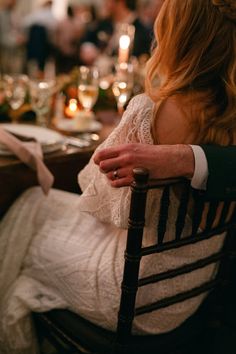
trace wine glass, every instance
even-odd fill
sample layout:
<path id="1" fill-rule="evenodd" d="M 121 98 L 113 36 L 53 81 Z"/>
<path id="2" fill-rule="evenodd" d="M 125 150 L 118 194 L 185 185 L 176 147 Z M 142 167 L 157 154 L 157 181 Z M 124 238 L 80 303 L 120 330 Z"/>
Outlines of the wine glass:
<path id="1" fill-rule="evenodd" d="M 102 90 L 106 90 L 111 86 L 113 78 L 113 72 L 114 62 L 114 58 L 105 54 L 100 54 L 102 55 L 99 55 L 95 63 L 99 71 L 99 86 Z"/>
<path id="2" fill-rule="evenodd" d="M 83 108 L 83 112 L 87 116 L 93 117 L 94 115 L 92 111 L 92 109 L 97 100 L 99 91 L 99 77 L 98 68 L 94 67 L 81 66 L 79 69 L 79 73 L 78 94 L 78 98 Z"/>
<path id="3" fill-rule="evenodd" d="M 128 101 L 131 96 L 133 88 L 134 80 L 133 65 L 129 63 L 121 63 L 117 65 L 113 83 L 112 88 L 113 93 L 116 99 L 117 105 L 118 114 L 121 116 L 122 115 L 124 111 L 124 107 Z"/>
<path id="4" fill-rule="evenodd" d="M 54 80 L 47 80 L 44 79 L 40 80 L 31 80 L 29 84 L 31 101 L 32 109 L 35 111 L 36 115 L 36 121 L 38 125 L 43 126 L 48 126 L 48 116 L 50 112 L 51 104 L 52 100 L 52 96 L 54 92 L 55 83 Z"/>
<path id="5" fill-rule="evenodd" d="M 26 96 L 26 94 L 28 86 L 28 79 L 27 75 L 20 74 L 18 75 L 4 75 L 5 89 L 5 94 L 9 105 L 12 110 L 11 118 L 13 122 L 17 121 L 18 117 L 18 115 L 16 111 L 24 104 Z"/>

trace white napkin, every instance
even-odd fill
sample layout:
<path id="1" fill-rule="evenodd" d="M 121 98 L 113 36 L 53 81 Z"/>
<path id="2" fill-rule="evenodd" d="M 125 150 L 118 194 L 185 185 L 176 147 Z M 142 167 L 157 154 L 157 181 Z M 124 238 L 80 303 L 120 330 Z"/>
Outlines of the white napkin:
<path id="1" fill-rule="evenodd" d="M 42 160 L 43 155 L 40 144 L 37 142 L 24 142 L 24 143 L 0 127 L 0 142 L 6 146 L 11 151 L 22 161 L 26 164 L 31 168 L 36 171 L 39 184 L 40 184 L 44 193 L 47 194 L 52 186 L 54 181 L 54 177 L 48 169 Z"/>

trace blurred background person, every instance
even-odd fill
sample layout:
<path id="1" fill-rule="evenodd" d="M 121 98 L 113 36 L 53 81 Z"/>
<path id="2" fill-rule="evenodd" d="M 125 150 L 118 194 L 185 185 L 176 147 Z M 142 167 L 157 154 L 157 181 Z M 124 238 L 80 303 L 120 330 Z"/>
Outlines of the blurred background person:
<path id="1" fill-rule="evenodd" d="M 92 24 L 94 19 L 94 12 L 91 4 L 84 0 L 69 0 L 67 10 L 67 14 L 65 18 L 58 22 L 55 32 L 54 41 L 55 53 L 56 65 L 56 69 L 57 73 L 69 72 L 75 66 L 79 65 L 79 44 L 80 40 L 84 34 L 87 26 Z"/>
<path id="2" fill-rule="evenodd" d="M 80 60 L 85 64 L 93 64 L 100 54 L 104 53 L 109 56 L 116 55 L 117 53 L 119 39 L 118 35 L 121 24 L 130 24 L 134 26 L 135 30 L 132 54 L 138 57 L 142 54 L 145 53 L 149 54 L 151 41 L 149 30 L 142 24 L 137 15 L 136 9 L 137 9 L 137 0 L 106 0 L 104 3 L 106 18 L 103 19 L 97 22 L 96 26 L 89 27 L 84 36 L 81 42 L 80 55 Z"/>
<path id="3" fill-rule="evenodd" d="M 138 11 L 138 17 L 140 21 L 150 32 L 152 37 L 153 37 L 153 28 L 154 22 L 160 9 L 162 4 L 163 4 L 163 0 L 138 0 L 137 13 Z"/>
<path id="4" fill-rule="evenodd" d="M 41 72 L 44 72 L 45 65 L 48 59 L 52 56 L 53 40 L 54 33 L 57 25 L 57 20 L 52 10 L 53 1 L 49 0 L 38 0 L 38 5 L 34 11 L 25 16 L 23 20 L 23 24 L 27 37 L 26 46 L 26 50 L 27 70 L 31 75 L 34 70 Z M 33 66 L 36 65 L 36 68 Z"/>
<path id="5" fill-rule="evenodd" d="M 17 73 L 21 72 L 23 68 L 24 58 L 24 51 L 25 37 L 21 27 L 21 22 L 15 11 L 17 0 L 4 0 L 0 12 L 0 58 L 1 72 L 6 73 Z"/>
<path id="6" fill-rule="evenodd" d="M 52 0 L 38 0 L 37 2 L 37 6 L 34 11 L 25 16 L 23 20 L 23 24 L 25 28 L 29 28 L 33 25 L 36 24 L 41 25 L 48 29 L 49 31 L 53 31 L 57 23 L 57 20 L 52 10 L 53 2 Z"/>

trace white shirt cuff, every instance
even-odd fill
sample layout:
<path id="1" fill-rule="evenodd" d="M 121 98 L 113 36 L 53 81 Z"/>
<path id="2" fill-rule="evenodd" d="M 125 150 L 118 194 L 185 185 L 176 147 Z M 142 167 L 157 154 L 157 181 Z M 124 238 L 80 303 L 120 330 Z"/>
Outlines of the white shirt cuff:
<path id="1" fill-rule="evenodd" d="M 208 174 L 209 174 L 208 169 L 208 165 L 207 160 L 205 154 L 203 150 L 200 146 L 196 145 L 190 145 L 193 151 L 195 162 L 195 167 L 194 174 L 191 181 L 191 186 L 194 188 L 204 190 L 206 189 Z"/>

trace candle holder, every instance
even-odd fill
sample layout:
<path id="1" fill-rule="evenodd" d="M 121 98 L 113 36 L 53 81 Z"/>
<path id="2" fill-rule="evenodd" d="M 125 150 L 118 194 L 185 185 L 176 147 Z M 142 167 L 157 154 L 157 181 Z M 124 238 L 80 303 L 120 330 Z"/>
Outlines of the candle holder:
<path id="1" fill-rule="evenodd" d="M 127 24 L 121 24 L 119 30 L 118 28 L 119 40 L 118 58 L 118 62 L 121 64 L 122 63 L 126 63 L 130 60 L 129 59 L 132 49 L 135 31 L 135 27 L 133 25 Z"/>
<path id="2" fill-rule="evenodd" d="M 64 113 L 65 117 L 72 119 L 74 118 L 79 110 L 78 103 L 77 99 L 73 98 L 71 98 L 70 100 L 69 98 L 68 105 L 65 106 Z"/>

